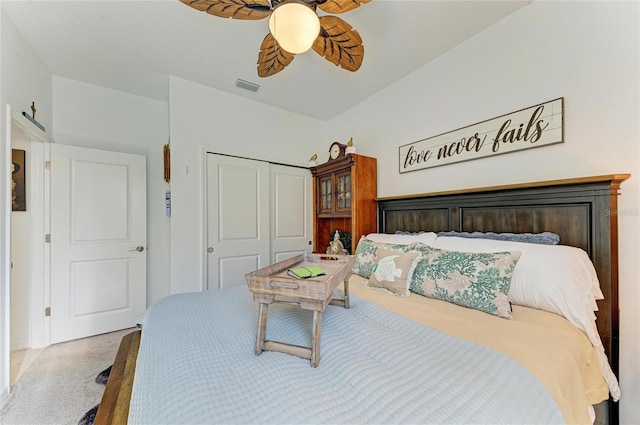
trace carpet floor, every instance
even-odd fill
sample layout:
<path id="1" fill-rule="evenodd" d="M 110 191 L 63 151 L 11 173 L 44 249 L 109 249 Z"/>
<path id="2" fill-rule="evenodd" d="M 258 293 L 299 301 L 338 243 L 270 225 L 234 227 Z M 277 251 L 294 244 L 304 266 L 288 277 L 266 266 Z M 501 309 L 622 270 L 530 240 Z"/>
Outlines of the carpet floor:
<path id="1" fill-rule="evenodd" d="M 96 382 L 96 375 L 112 364 L 122 337 L 134 329 L 124 330 L 82 339 L 52 345 L 46 348 L 12 388 L 10 398 L 0 411 L 0 424 L 7 425 L 76 425 L 86 412 L 99 403 L 105 387 Z"/>

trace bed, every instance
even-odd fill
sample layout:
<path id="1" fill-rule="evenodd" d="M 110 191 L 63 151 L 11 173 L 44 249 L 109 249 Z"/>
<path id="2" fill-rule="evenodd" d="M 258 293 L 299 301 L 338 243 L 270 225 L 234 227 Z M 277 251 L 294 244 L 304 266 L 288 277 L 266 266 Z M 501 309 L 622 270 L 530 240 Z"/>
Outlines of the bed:
<path id="1" fill-rule="evenodd" d="M 171 295 L 150 308 L 141 320 L 144 329 L 123 337 L 96 419 L 95 424 L 171 422 L 190 423 L 428 423 L 528 423 L 591 422 L 587 407 L 607 399 L 605 413 L 609 424 L 618 424 L 616 378 L 618 374 L 617 205 L 620 184 L 630 176 L 625 174 L 571 179 L 378 199 L 378 235 L 393 237 L 399 232 L 443 232 L 551 233 L 559 235 L 564 250 L 580 249 L 592 263 L 604 299 L 597 301 L 595 337 L 577 329 L 558 314 L 513 304 L 511 320 L 414 293 L 405 298 L 370 289 L 369 280 L 355 273 L 351 279 L 352 309 L 329 307 L 323 318 L 322 362 L 316 371 L 301 359 L 277 353 L 253 354 L 257 308 L 245 287 L 221 296 L 216 292 Z M 270 311 L 270 336 L 305 345 L 310 325 L 302 310 L 285 305 Z M 538 359 L 568 357 L 580 366 L 553 368 Z M 444 251 L 469 244 L 456 237 L 442 237 Z M 526 347 L 528 329 L 538 330 L 535 355 Z M 212 311 L 217 311 L 216 326 L 206 322 Z M 488 338 L 481 337 L 480 329 L 488 329 Z M 593 338 L 602 342 L 600 355 Z M 564 381 L 571 382 L 571 388 L 562 387 Z M 547 338 L 545 329 L 556 333 Z M 545 344 L 552 339 L 561 345 Z"/>

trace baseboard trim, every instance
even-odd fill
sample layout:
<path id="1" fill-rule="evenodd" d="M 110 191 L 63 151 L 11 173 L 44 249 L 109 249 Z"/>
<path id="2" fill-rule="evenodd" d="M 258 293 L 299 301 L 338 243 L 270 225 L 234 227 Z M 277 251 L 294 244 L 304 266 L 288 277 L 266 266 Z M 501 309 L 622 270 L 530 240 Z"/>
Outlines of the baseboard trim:
<path id="1" fill-rule="evenodd" d="M 10 396 L 10 387 L 6 386 L 5 385 L 0 392 L 0 408 L 4 407 L 5 403 L 9 400 Z"/>

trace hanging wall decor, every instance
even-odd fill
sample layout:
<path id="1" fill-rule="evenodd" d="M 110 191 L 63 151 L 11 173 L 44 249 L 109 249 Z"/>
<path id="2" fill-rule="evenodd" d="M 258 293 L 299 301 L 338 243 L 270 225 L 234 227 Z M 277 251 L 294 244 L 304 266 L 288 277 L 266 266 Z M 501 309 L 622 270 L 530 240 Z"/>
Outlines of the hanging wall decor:
<path id="1" fill-rule="evenodd" d="M 170 181 L 170 149 L 169 144 L 165 144 L 163 147 L 164 172 L 164 181 L 167 183 L 171 182 Z"/>
<path id="2" fill-rule="evenodd" d="M 42 131 L 44 132 L 45 131 L 45 127 L 40 123 L 36 120 L 36 114 L 37 110 L 36 109 L 35 102 L 32 102 L 30 109 L 32 110 L 31 115 L 23 111 L 22 114 L 24 117 L 28 119 L 28 120 Z"/>
<path id="3" fill-rule="evenodd" d="M 11 165 L 12 171 L 11 187 L 12 191 L 12 211 L 26 211 L 26 192 L 25 169 L 25 150 L 12 149 L 12 161 Z"/>
<path id="4" fill-rule="evenodd" d="M 399 150 L 399 172 L 401 173 L 502 154 L 563 142 L 563 97 L 536 105 L 439 135 L 401 146 Z"/>

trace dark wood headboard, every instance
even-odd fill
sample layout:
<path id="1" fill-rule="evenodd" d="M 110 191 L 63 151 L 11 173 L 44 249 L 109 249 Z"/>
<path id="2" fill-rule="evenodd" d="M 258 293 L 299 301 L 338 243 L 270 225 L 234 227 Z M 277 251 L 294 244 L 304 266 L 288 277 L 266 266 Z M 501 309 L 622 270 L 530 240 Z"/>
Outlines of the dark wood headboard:
<path id="1" fill-rule="evenodd" d="M 619 322 L 618 299 L 618 259 L 617 200 L 620 184 L 629 178 L 629 174 L 610 175 L 500 186 L 394 197 L 378 198 L 378 232 L 383 233 L 394 233 L 398 231 L 441 231 L 537 233 L 547 231 L 560 235 L 560 244 L 578 247 L 586 251 L 594 263 L 605 299 L 598 302 L 597 325 L 605 350 L 614 372 L 618 377 Z M 618 424 L 618 404 L 609 402 L 609 424 Z"/>

